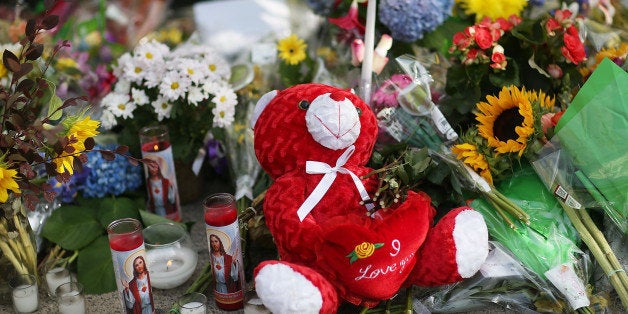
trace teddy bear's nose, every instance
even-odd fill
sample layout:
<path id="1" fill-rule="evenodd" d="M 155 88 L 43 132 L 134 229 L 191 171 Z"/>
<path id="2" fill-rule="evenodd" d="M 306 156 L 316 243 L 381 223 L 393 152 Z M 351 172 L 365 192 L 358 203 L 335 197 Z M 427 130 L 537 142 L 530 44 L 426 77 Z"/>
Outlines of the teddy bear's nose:
<path id="1" fill-rule="evenodd" d="M 325 147 L 335 150 L 343 149 L 355 143 L 360 133 L 360 122 L 358 113 L 353 103 L 347 99 L 336 101 L 330 97 L 330 92 L 319 96 L 312 101 L 306 114 L 306 123 L 309 132 L 316 141 Z"/>

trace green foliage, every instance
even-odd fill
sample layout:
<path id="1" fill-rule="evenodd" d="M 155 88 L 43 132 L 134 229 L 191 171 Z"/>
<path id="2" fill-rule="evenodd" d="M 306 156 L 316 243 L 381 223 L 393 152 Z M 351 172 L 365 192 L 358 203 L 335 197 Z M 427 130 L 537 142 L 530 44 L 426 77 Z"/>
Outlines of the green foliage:
<path id="1" fill-rule="evenodd" d="M 143 200 L 124 197 L 116 198 L 90 199 L 78 199 L 78 205 L 64 205 L 55 210 L 48 219 L 42 230 L 42 236 L 66 250 L 78 251 L 77 269 L 78 279 L 83 285 L 87 294 L 97 294 L 109 292 L 116 290 L 115 276 L 106 232 L 106 228 L 112 221 L 123 218 L 134 218 L 139 220 L 146 226 L 163 222 L 173 222 L 170 220 L 143 210 Z M 185 230 L 189 230 L 188 225 Z"/>

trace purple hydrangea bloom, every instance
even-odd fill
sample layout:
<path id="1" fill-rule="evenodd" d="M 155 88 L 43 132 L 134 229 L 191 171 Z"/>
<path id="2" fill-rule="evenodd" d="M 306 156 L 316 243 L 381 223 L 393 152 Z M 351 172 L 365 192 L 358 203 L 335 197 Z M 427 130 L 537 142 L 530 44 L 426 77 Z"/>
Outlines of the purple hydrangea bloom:
<path id="1" fill-rule="evenodd" d="M 90 152 L 88 155 L 88 162 L 84 165 L 91 170 L 82 188 L 83 196 L 87 198 L 111 196 L 118 196 L 125 192 L 135 190 L 143 184 L 143 170 L 141 165 L 135 166 L 130 163 L 126 158 L 116 155 L 115 159 L 111 161 L 104 160 L 99 152 Z M 115 150 L 116 145 L 106 145 L 102 146 L 97 145 L 95 149 Z"/>
<path id="2" fill-rule="evenodd" d="M 382 0 L 379 4 L 378 16 L 380 22 L 386 26 L 391 32 L 393 39 L 405 42 L 412 42 L 422 38 L 426 32 L 432 31 L 442 24 L 447 17 L 451 15 L 451 11 L 453 4 L 453 0 Z"/>

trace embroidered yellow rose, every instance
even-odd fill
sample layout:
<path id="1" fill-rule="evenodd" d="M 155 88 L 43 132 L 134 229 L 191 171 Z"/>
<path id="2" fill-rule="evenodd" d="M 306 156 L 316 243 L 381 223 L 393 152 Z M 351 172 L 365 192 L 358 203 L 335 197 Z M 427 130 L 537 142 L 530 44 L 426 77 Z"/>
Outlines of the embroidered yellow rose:
<path id="1" fill-rule="evenodd" d="M 350 258 L 350 264 L 354 262 L 359 259 L 363 259 L 369 257 L 373 254 L 375 250 L 383 246 L 385 244 L 381 243 L 377 243 L 363 242 L 360 244 L 355 246 L 354 250 L 349 254 L 345 257 Z"/>

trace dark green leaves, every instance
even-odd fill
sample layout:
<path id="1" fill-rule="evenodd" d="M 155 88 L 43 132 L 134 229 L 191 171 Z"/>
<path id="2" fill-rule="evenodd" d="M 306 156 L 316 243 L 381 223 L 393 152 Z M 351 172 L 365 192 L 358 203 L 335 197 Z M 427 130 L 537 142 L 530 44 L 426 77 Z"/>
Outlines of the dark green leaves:
<path id="1" fill-rule="evenodd" d="M 102 226 L 94 216 L 94 213 L 87 209 L 77 206 L 64 206 L 54 211 L 45 224 L 42 235 L 46 238 L 67 250 L 78 250 L 86 246 L 99 236 L 103 234 L 103 230 Z"/>
<path id="2" fill-rule="evenodd" d="M 77 264 L 78 268 L 78 279 L 83 285 L 86 294 L 100 294 L 115 291 L 116 289 L 115 275 L 107 236 L 102 235 L 98 238 L 89 246 L 79 252 Z"/>

